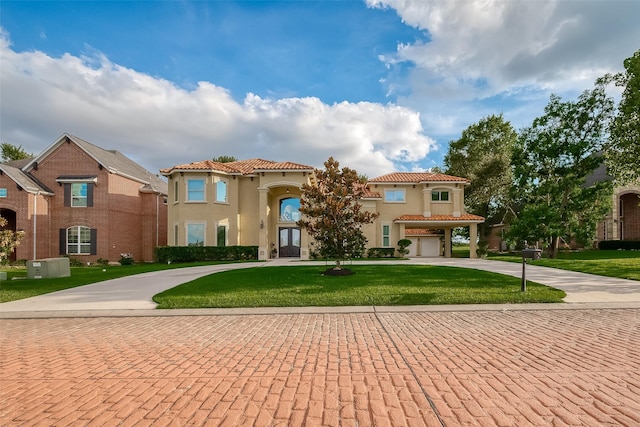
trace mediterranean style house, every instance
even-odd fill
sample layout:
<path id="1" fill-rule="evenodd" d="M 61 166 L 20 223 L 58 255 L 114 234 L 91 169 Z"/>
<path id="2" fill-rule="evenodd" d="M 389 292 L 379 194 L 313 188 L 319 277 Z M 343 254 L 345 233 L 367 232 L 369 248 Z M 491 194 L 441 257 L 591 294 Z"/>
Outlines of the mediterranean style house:
<path id="1" fill-rule="evenodd" d="M 312 243 L 307 233 L 295 224 L 300 218 L 299 207 L 303 184 L 315 185 L 314 167 L 290 162 L 276 162 L 258 159 L 225 163 L 221 163 L 209 160 L 174 166 L 160 171 L 168 180 L 169 187 L 168 204 L 168 244 L 172 246 L 202 245 L 207 246 L 224 246 L 229 245 L 258 246 L 258 258 L 263 260 L 273 257 L 296 257 L 307 260 L 311 255 Z M 484 218 L 464 212 L 464 187 L 470 183 L 464 178 L 426 172 L 422 173 L 393 173 L 370 180 L 367 184 L 367 193 L 361 201 L 363 208 L 380 214 L 374 223 L 366 226 L 363 230 L 368 242 L 367 247 L 396 247 L 399 239 L 411 239 L 410 256 L 451 256 L 451 230 L 456 227 L 469 227 L 471 238 L 471 256 L 475 257 L 477 224 L 483 222 Z"/>
<path id="2" fill-rule="evenodd" d="M 153 261 L 155 246 L 166 245 L 167 213 L 166 199 L 167 183 L 117 151 L 103 149 L 72 135 L 64 134 L 35 158 L 0 164 L 0 214 L 8 220 L 7 228 L 25 231 L 25 237 L 13 255 L 13 259 L 24 260 L 68 256 L 87 263 L 99 260 L 118 261 L 122 254 L 129 254 L 137 261 Z"/>

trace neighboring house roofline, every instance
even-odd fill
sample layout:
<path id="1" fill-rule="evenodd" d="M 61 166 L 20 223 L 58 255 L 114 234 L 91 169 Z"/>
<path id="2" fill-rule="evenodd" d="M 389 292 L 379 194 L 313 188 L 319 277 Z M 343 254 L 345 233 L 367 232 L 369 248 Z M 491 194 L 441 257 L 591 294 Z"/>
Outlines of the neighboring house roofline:
<path id="1" fill-rule="evenodd" d="M 20 187 L 20 189 L 33 194 L 40 194 L 53 196 L 54 194 L 51 190 L 34 178 L 34 177 L 18 168 L 4 164 L 0 164 L 0 174 L 5 174 Z"/>
<path id="2" fill-rule="evenodd" d="M 90 157 L 110 173 L 127 178 L 145 185 L 150 185 L 155 191 L 167 195 L 168 191 L 167 183 L 135 162 L 116 150 L 106 150 L 80 138 L 67 133 L 64 133 L 48 147 L 38 155 L 30 160 L 21 170 L 27 173 L 33 169 L 37 169 L 37 164 L 48 156 L 58 147 L 64 143 L 73 143 L 86 153 Z"/>

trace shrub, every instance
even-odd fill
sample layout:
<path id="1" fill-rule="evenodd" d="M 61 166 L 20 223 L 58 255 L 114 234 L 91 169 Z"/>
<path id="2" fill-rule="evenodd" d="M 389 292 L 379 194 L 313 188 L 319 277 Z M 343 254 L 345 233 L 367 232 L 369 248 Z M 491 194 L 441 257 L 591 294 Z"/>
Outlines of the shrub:
<path id="1" fill-rule="evenodd" d="M 381 247 L 383 248 L 369 248 L 367 251 L 367 257 L 370 258 L 391 258 L 393 257 L 395 252 L 395 248 Z"/>
<path id="2" fill-rule="evenodd" d="M 402 256 L 403 256 L 409 253 L 409 250 L 406 248 L 412 244 L 411 240 L 407 239 L 402 239 L 398 241 L 398 253 Z"/>
<path id="3" fill-rule="evenodd" d="M 606 241 L 602 241 L 598 242 L 598 248 L 601 250 L 640 250 L 640 241 L 634 240 L 610 240 Z"/>
<path id="4" fill-rule="evenodd" d="M 120 265 L 132 265 L 134 264 L 134 260 L 132 255 L 128 253 L 122 253 L 119 261 Z"/>
<path id="5" fill-rule="evenodd" d="M 258 260 L 258 246 L 165 246 L 155 248 L 155 253 L 156 261 L 160 263 L 182 263 L 187 262 L 210 261 Z"/>

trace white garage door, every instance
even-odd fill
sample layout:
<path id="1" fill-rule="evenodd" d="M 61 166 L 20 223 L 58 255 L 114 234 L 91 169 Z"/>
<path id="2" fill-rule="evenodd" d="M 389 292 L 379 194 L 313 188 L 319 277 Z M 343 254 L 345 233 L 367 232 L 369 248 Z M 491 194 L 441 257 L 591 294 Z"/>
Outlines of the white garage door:
<path id="1" fill-rule="evenodd" d="M 422 237 L 421 240 L 421 256 L 426 257 L 435 257 L 440 256 L 440 241 L 439 237 Z"/>

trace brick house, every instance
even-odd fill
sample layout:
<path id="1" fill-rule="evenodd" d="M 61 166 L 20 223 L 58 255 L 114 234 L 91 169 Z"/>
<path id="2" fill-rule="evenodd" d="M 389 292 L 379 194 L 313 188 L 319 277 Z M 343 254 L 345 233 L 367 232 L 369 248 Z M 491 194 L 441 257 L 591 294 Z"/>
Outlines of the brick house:
<path id="1" fill-rule="evenodd" d="M 190 245 L 219 246 L 233 245 L 258 246 L 258 257 L 263 260 L 273 256 L 309 258 L 312 247 L 310 237 L 295 224 L 298 219 L 302 184 L 315 184 L 315 168 L 291 162 L 276 162 L 258 159 L 226 163 L 220 163 L 209 160 L 174 166 L 160 171 L 169 180 L 168 211 L 168 243 L 172 246 L 186 246 Z M 464 187 L 470 183 L 466 179 L 433 173 L 394 173 L 370 180 L 367 184 L 367 194 L 361 201 L 363 208 L 380 214 L 375 223 L 365 226 L 363 231 L 368 241 L 367 247 L 397 247 L 398 240 L 408 237 L 413 243 L 409 248 L 411 256 L 451 256 L 451 230 L 456 227 L 469 227 L 472 239 L 471 255 L 475 257 L 475 238 L 478 224 L 485 220 L 481 217 L 464 212 Z"/>
<path id="2" fill-rule="evenodd" d="M 167 211 L 166 201 L 167 185 L 163 180 L 115 150 L 105 150 L 70 134 L 64 134 L 40 154 L 30 159 L 0 164 L 0 214 L 8 220 L 8 229 L 25 231 L 26 235 L 13 256 L 14 259 L 40 259 L 65 255 L 87 263 L 99 260 L 118 261 L 123 253 L 131 254 L 136 261 L 153 261 L 155 247 L 166 245 Z"/>

